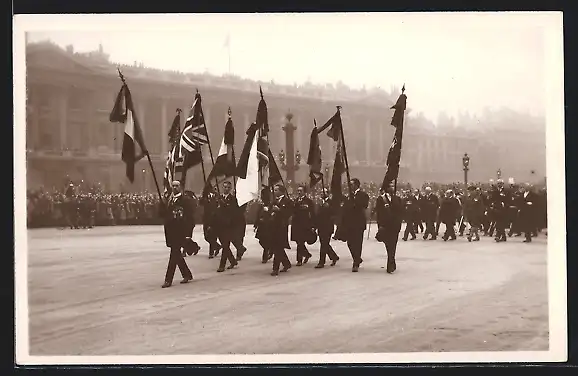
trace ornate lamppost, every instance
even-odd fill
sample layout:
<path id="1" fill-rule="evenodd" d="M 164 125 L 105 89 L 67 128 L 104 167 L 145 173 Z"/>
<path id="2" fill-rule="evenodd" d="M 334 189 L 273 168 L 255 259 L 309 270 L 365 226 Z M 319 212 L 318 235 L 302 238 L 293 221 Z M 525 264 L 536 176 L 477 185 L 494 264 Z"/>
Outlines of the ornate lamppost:
<path id="1" fill-rule="evenodd" d="M 468 183 L 468 175 L 470 158 L 467 153 L 465 153 L 462 159 L 464 175 L 464 180 L 466 187 Z"/>
<path id="2" fill-rule="evenodd" d="M 142 169 L 143 178 L 142 181 L 143 182 L 142 185 L 143 192 L 146 191 L 146 170 L 144 169 Z"/>
<path id="3" fill-rule="evenodd" d="M 296 127 L 291 122 L 293 116 L 290 112 L 286 114 L 287 123 L 282 128 L 285 133 L 286 148 L 287 152 L 286 154 L 282 149 L 278 156 L 281 164 L 281 168 L 286 171 L 286 178 L 289 185 L 293 184 L 295 181 L 295 174 L 299 167 L 301 160 L 301 156 L 300 151 L 294 152 L 294 139 Z"/>

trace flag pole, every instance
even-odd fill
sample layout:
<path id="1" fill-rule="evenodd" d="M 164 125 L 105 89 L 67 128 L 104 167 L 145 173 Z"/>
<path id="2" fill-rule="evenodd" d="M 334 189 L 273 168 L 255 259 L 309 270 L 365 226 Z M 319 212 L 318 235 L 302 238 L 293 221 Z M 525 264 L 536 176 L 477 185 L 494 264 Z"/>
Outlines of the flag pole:
<path id="1" fill-rule="evenodd" d="M 232 151 L 232 157 L 233 163 L 236 169 L 235 151 L 235 147 L 234 142 L 233 140 Z M 236 174 L 233 174 L 233 186 L 235 190 L 235 194 L 236 192 L 236 184 L 237 180 L 236 178 Z M 232 113 L 230 105 L 228 109 L 228 115 L 230 120 Z M 215 181 L 217 182 L 217 177 L 215 177 Z M 234 123 L 233 125 L 233 130 L 234 128 Z"/>
<path id="2" fill-rule="evenodd" d="M 340 127 L 340 133 L 343 150 L 343 155 L 346 167 L 346 175 L 348 180 L 347 185 L 348 183 L 349 198 L 351 199 L 352 198 L 352 194 L 351 181 L 349 168 L 347 154 L 346 150 L 344 133 L 343 128 L 343 124 L 340 113 L 341 107 L 342 106 L 335 106 L 337 107 L 337 111 L 339 114 L 341 126 Z"/>
<path id="3" fill-rule="evenodd" d="M 156 177 L 149 151 L 144 144 L 144 139 L 141 133 L 140 126 L 134 128 L 138 132 L 138 136 L 141 141 L 142 139 L 143 145 L 145 148 L 144 152 L 147 158 L 153 177 L 160 202 L 164 202 L 161 193 Z M 137 116 L 134 110 L 134 105 L 132 101 L 132 96 L 129 96 L 130 100 L 130 104 L 132 112 L 132 115 L 136 124 L 139 124 Z M 117 67 L 118 74 L 123 84 L 129 92 L 128 85 L 119 67 Z M 128 108 L 128 103 L 127 106 Z"/>
<path id="4" fill-rule="evenodd" d="M 207 141 L 211 159 L 212 165 L 214 168 L 214 160 L 211 145 L 210 138 L 208 134 L 208 127 L 205 119 L 205 126 L 207 137 Z M 204 164 L 204 160 L 202 150 L 202 145 L 200 145 L 201 155 L 201 164 L 203 173 L 204 183 L 204 187 L 207 183 L 207 182 Z M 218 182 L 216 178 L 215 182 L 216 181 L 217 192 L 220 196 L 220 192 Z M 204 120 L 204 115 L 202 111 L 202 107 L 199 110 L 201 115 L 202 114 L 203 114 L 203 118 Z M 198 89 L 196 89 L 196 94 L 200 96 Z M 203 100 L 201 100 L 199 105 L 202 106 L 202 101 Z M 200 115 L 198 120 L 196 121 L 200 121 Z"/>

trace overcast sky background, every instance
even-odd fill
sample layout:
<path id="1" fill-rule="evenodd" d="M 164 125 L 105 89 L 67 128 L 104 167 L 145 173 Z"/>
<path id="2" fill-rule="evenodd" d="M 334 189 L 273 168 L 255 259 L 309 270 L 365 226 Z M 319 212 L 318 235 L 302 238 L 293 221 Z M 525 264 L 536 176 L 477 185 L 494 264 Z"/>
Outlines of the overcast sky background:
<path id="1" fill-rule="evenodd" d="M 537 14 L 495 14 L 389 13 L 359 14 L 263 14 L 146 15 L 62 16 L 44 15 L 42 21 L 29 24 L 29 42 L 50 39 L 62 46 L 72 44 L 77 51 L 96 50 L 101 43 L 113 62 L 132 64 L 135 60 L 150 67 L 199 73 L 206 71 L 218 75 L 228 72 L 228 52 L 224 42 L 230 34 L 231 73 L 247 78 L 286 84 L 310 82 L 320 84 L 341 82 L 353 88 L 378 86 L 386 90 L 406 83 L 409 106 L 435 121 L 440 110 L 455 116 L 459 110 L 481 114 L 484 108 L 506 106 L 518 111 L 541 115 L 545 113 L 545 81 L 544 17 Z"/>

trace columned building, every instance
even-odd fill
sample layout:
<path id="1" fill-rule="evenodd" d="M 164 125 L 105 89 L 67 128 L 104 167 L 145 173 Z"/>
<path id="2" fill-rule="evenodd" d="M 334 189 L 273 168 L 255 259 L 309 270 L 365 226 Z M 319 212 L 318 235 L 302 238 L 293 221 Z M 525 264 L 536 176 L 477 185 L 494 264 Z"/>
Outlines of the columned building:
<path id="1" fill-rule="evenodd" d="M 181 127 L 187 115 L 197 89 L 201 93 L 214 159 L 220 146 L 229 106 L 236 131 L 235 148 L 240 155 L 248 125 L 255 120 L 261 84 L 268 107 L 271 148 L 275 157 L 286 146 L 283 129 L 288 111 L 293 114 L 292 122 L 297 128 L 295 135 L 295 148 L 302 156 L 301 167 L 296 173 L 298 181 L 308 181 L 307 157 L 310 133 L 315 119 L 320 126 L 335 113 L 337 104 L 341 106 L 350 172 L 363 181 L 381 181 L 385 172 L 385 163 L 394 132 L 390 123 L 393 110 L 389 109 L 399 94 L 378 97 L 333 94 L 307 87 L 283 86 L 240 79 L 236 77 L 217 77 L 204 74 L 186 74 L 147 68 L 136 64 L 120 67 L 131 89 L 136 110 L 154 166 L 157 180 L 161 188 L 168 143 L 168 132 L 177 108 L 182 108 Z M 26 126 L 28 188 L 60 188 L 70 180 L 99 183 L 111 191 L 155 191 L 155 185 L 146 158 L 137 163 L 134 183 L 130 185 L 125 175 L 125 166 L 120 157 L 124 129 L 122 125 L 110 123 L 108 118 L 121 84 L 116 67 L 102 49 L 89 53 L 77 53 L 70 47 L 64 49 L 47 41 L 26 46 L 27 81 Z M 545 176 L 545 134 L 503 133 L 440 129 L 413 116 L 410 109 L 406 112 L 400 179 L 419 186 L 425 181 L 453 182 L 463 180 L 461 157 L 465 151 L 471 156 L 470 181 L 493 178 L 497 168 L 501 168 L 504 177 L 517 175 L 523 181 L 532 169 L 536 175 Z M 320 137 L 324 165 L 331 169 L 335 152 L 333 141 L 323 133 Z M 187 188 L 197 190 L 203 185 L 201 168 L 196 166 L 187 173 Z M 532 155 L 511 155 L 510 150 L 532 150 Z M 206 149 L 206 174 L 211 168 L 210 157 Z"/>

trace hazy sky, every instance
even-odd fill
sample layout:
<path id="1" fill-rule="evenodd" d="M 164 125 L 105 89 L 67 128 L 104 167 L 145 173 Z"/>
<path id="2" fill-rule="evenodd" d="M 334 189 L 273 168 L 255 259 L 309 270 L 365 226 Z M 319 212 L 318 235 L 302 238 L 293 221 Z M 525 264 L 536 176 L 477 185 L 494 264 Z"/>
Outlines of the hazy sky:
<path id="1" fill-rule="evenodd" d="M 34 22 L 27 29 L 37 31 L 29 35 L 29 42 L 48 38 L 61 45 L 73 44 L 77 51 L 95 50 L 101 42 L 113 62 L 132 63 L 137 61 L 151 67 L 201 73 L 205 71 L 219 75 L 228 72 L 228 50 L 223 44 L 230 33 L 231 72 L 242 77 L 286 84 L 302 83 L 308 80 L 314 83 L 335 83 L 339 80 L 353 88 L 378 86 L 388 90 L 394 85 L 406 84 L 409 106 L 435 121 L 440 110 L 453 115 L 459 110 L 480 113 L 484 107 L 506 106 L 524 112 L 543 115 L 545 103 L 545 53 L 543 32 L 546 24 L 543 16 L 524 14 L 483 14 L 399 13 L 359 14 L 253 14 L 159 15 L 71 16 L 61 19 L 56 16 L 42 16 L 42 22 Z"/>

